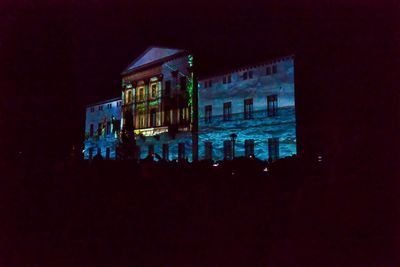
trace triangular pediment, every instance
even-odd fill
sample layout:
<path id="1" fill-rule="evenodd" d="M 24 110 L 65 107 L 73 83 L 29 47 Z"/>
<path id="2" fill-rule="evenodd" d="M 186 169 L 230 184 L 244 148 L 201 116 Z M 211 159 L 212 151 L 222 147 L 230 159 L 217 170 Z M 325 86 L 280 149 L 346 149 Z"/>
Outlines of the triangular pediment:
<path id="1" fill-rule="evenodd" d="M 163 61 L 161 60 L 166 59 L 178 54 L 179 54 L 185 51 L 184 50 L 171 48 L 153 47 L 149 47 L 147 50 L 130 64 L 128 66 L 123 72 L 124 73 L 130 72 L 136 69 L 149 65 L 153 63 Z"/>

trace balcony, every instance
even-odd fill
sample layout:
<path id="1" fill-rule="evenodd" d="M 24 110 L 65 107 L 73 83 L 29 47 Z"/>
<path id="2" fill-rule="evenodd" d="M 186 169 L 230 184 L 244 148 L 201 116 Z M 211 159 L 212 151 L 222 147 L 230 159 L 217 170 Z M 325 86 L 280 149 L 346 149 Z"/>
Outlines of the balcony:
<path id="1" fill-rule="evenodd" d="M 158 127 L 148 128 L 138 129 L 134 130 L 135 135 L 140 135 L 142 134 L 144 136 L 152 136 L 167 132 L 168 132 L 168 126 L 160 126 L 162 127 Z"/>

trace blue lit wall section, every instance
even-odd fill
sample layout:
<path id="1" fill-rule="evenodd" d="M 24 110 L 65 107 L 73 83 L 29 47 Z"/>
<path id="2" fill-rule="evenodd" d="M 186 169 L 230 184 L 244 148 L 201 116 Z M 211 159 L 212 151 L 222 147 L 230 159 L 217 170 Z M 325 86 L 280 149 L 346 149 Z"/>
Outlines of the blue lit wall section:
<path id="1" fill-rule="evenodd" d="M 266 160 L 270 157 L 269 152 L 272 148 L 272 144 L 267 139 L 279 140 L 275 144 L 280 158 L 296 154 L 296 124 L 294 88 L 294 57 L 287 57 L 278 60 L 257 66 L 246 68 L 233 72 L 200 80 L 199 97 L 199 159 L 205 158 L 205 147 L 204 142 L 212 142 L 212 158 L 217 160 L 225 158 L 223 141 L 230 140 L 230 134 L 236 134 L 235 157 L 245 156 L 245 140 L 254 140 L 254 155 L 258 158 Z M 250 110 L 250 118 L 246 118 L 245 109 L 245 100 Z M 207 106 L 211 111 L 211 115 L 206 113 Z M 231 105 L 228 113 L 227 105 Z M 268 101 L 271 106 L 268 110 Z M 225 118 L 224 115 L 224 102 L 225 104 Z"/>
<path id="2" fill-rule="evenodd" d="M 179 153 L 178 149 L 180 143 L 184 144 L 184 155 L 183 157 L 185 160 L 192 161 L 192 137 L 191 133 L 180 133 L 173 137 L 169 136 L 167 132 L 156 137 L 151 136 L 146 138 L 140 137 L 136 138 L 136 144 L 140 149 L 140 159 L 145 159 L 149 154 L 149 147 L 151 144 L 154 148 L 154 153 L 158 156 L 162 158 L 163 154 L 162 148 L 163 144 L 167 144 L 169 152 L 168 155 L 168 160 L 178 160 Z"/>
<path id="3" fill-rule="evenodd" d="M 119 124 L 121 117 L 121 102 L 120 98 L 116 98 L 96 104 L 90 106 L 86 108 L 85 136 L 84 147 L 84 159 L 94 158 L 99 151 L 103 159 L 107 159 L 107 152 L 109 149 L 109 159 L 116 159 L 116 148 L 119 138 L 119 131 L 120 127 Z M 91 126 L 93 130 L 91 135 Z"/>
<path id="4" fill-rule="evenodd" d="M 150 47 L 122 72 L 122 93 L 121 97 L 88 106 L 86 112 L 84 159 L 94 158 L 99 152 L 103 159 L 115 159 L 121 128 L 132 129 L 135 140 L 136 151 L 140 153 L 140 159 L 146 158 L 150 151 L 163 158 L 163 148 L 168 147 L 168 160 L 182 158 L 182 145 L 184 149 L 183 159 L 192 160 L 192 142 L 193 114 L 198 113 L 199 117 L 199 160 L 209 158 L 211 152 L 212 160 L 221 160 L 232 156 L 231 134 L 236 135 L 234 149 L 236 157 L 253 155 L 264 160 L 281 158 L 296 154 L 296 129 L 294 67 L 294 57 L 290 56 L 239 69 L 210 77 L 199 78 L 198 97 L 198 110 L 193 110 L 193 75 L 192 71 L 193 57 L 183 50 L 157 47 Z M 230 146 L 231 152 L 227 151 Z"/>

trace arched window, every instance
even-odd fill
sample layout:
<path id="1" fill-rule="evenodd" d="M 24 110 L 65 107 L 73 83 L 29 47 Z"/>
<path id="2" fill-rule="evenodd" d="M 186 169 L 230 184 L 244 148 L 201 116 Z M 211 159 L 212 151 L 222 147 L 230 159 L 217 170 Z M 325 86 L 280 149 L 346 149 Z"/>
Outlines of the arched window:
<path id="1" fill-rule="evenodd" d="M 139 87 L 138 94 L 138 100 L 140 101 L 144 101 L 144 89 L 142 86 L 140 89 Z"/>

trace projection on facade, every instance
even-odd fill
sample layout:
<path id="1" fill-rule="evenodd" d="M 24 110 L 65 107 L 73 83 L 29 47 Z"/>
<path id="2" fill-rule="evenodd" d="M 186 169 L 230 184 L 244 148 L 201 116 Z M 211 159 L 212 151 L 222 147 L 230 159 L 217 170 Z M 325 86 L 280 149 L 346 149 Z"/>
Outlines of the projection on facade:
<path id="1" fill-rule="evenodd" d="M 119 142 L 120 129 L 121 107 L 122 103 L 120 98 L 113 99 L 97 103 L 86 108 L 85 136 L 84 147 L 84 159 L 91 159 L 97 155 L 101 156 L 104 159 L 116 159 L 116 148 Z"/>
<path id="2" fill-rule="evenodd" d="M 200 159 L 232 159 L 233 156 L 238 157 L 244 156 L 248 157 L 253 156 L 264 160 L 271 159 L 271 160 L 296 154 L 296 126 L 294 84 L 294 60 L 292 56 L 279 59 L 255 66 L 251 66 L 219 75 L 201 79 L 199 91 L 199 151 Z"/>
<path id="3" fill-rule="evenodd" d="M 229 159 L 236 157 L 256 157 L 264 160 L 296 155 L 296 130 L 294 87 L 294 57 L 290 56 L 239 69 L 219 75 L 199 78 L 196 89 L 193 68 L 193 56 L 185 50 L 156 47 L 150 47 L 122 72 L 122 92 L 120 98 L 88 106 L 86 116 L 85 159 L 93 158 L 98 154 L 105 158 L 113 159 L 118 158 L 121 141 L 127 132 L 133 142 L 132 150 L 135 159 L 143 159 L 150 156 L 166 160 L 185 160 L 192 161 L 194 156 L 198 155 L 198 159 L 218 160 Z"/>

